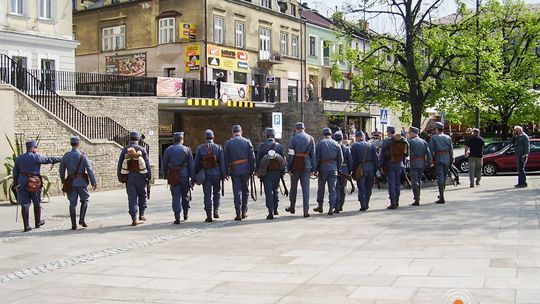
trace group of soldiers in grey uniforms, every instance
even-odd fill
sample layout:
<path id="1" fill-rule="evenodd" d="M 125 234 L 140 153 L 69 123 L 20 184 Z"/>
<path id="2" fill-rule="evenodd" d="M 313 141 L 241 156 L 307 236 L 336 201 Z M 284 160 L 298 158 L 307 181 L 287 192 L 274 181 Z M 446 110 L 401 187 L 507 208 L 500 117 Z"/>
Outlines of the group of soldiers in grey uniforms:
<path id="1" fill-rule="evenodd" d="M 266 140 L 259 146 L 257 158 L 250 140 L 242 136 L 241 125 L 232 126 L 232 137 L 225 143 L 224 148 L 214 142 L 214 133 L 211 129 L 204 132 L 206 142 L 198 146 L 194 158 L 191 149 L 184 145 L 184 132 L 174 132 L 173 144 L 165 150 L 162 161 L 163 175 L 169 180 L 175 224 L 180 224 L 180 215 L 187 221 L 190 204 L 190 192 L 195 183 L 202 184 L 207 223 L 219 218 L 220 198 L 224 180 L 231 178 L 236 216 L 235 220 L 240 221 L 248 216 L 249 183 L 255 174 L 263 181 L 268 214 L 267 219 L 273 219 L 278 213 L 280 180 L 284 183 L 283 177 L 288 171 L 291 179 L 289 200 L 291 204 L 284 210 L 295 215 L 298 184 L 302 187 L 303 217 L 309 217 L 309 186 L 311 177 L 318 178 L 317 207 L 312 210 L 322 214 L 326 188 L 328 191 L 328 216 L 342 211 L 345 198 L 346 178 L 355 175 L 360 211 L 368 211 L 376 171 L 381 170 L 387 175 L 390 204 L 387 209 L 396 209 L 399 205 L 401 174 L 405 167 L 406 156 L 409 156 L 414 201 L 413 206 L 419 206 L 422 171 L 434 163 L 439 189 L 439 203 L 444 203 L 445 180 L 453 160 L 451 138 L 443 133 L 443 125 L 438 122 L 429 144 L 418 136 L 419 130 L 411 126 L 408 141 L 396 134 L 393 127 L 387 127 L 388 137 L 383 142 L 379 156 L 375 146 L 365 140 L 365 135 L 361 130 L 355 133 L 356 142 L 350 147 L 342 144 L 343 134 L 339 131 L 333 134 L 329 128 L 322 128 L 323 139 L 316 144 L 312 136 L 306 133 L 304 123 L 297 122 L 289 143 L 287 154 L 275 138 L 275 132 L 271 127 L 265 130 Z M 29 219 L 30 203 L 34 202 L 35 227 L 39 228 L 44 222 L 41 218 L 41 184 L 36 186 L 35 177 L 40 175 L 40 165 L 60 163 L 60 177 L 63 184 L 69 183 L 66 193 L 70 202 L 69 211 L 73 230 L 77 229 L 76 214 L 77 200 L 81 202 L 79 225 L 87 227 L 85 217 L 88 207 L 88 184 L 97 189 L 96 178 L 86 155 L 79 150 L 80 138 L 75 136 L 70 139 L 72 150 L 61 157 L 44 157 L 37 153 L 38 143 L 34 141 L 26 142 L 27 152 L 16 159 L 13 175 L 21 206 L 25 232 L 31 230 Z M 122 149 L 118 162 L 117 175 L 120 182 L 125 183 L 128 200 L 128 208 L 133 227 L 146 220 L 145 213 L 151 173 L 148 152 L 139 143 L 141 135 L 134 131 L 129 133 L 129 144 Z"/>

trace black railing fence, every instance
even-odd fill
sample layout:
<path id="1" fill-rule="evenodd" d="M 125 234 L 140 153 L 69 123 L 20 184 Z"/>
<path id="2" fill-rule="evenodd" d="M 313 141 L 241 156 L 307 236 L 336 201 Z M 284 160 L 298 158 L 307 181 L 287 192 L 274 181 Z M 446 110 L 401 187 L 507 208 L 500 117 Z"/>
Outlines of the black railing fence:
<path id="1" fill-rule="evenodd" d="M 257 102 L 269 102 L 274 103 L 276 98 L 276 89 L 263 87 L 253 86 L 251 86 L 251 91 L 252 101 Z"/>
<path id="2" fill-rule="evenodd" d="M 196 98 L 216 98 L 217 87 L 217 83 L 210 81 L 203 81 L 195 79 L 183 79 L 183 97 Z"/>
<path id="3" fill-rule="evenodd" d="M 125 145 L 129 138 L 129 131 L 109 117 L 90 117 L 83 113 L 62 97 L 57 94 L 54 89 L 57 80 L 63 79 L 55 73 L 40 75 L 41 77 L 24 68 L 4 54 L 0 54 L 0 82 L 10 84 L 19 89 L 57 117 L 85 136 L 91 139 L 105 139 L 119 143 L 121 145 Z M 148 144 L 145 148 L 148 150 Z"/>

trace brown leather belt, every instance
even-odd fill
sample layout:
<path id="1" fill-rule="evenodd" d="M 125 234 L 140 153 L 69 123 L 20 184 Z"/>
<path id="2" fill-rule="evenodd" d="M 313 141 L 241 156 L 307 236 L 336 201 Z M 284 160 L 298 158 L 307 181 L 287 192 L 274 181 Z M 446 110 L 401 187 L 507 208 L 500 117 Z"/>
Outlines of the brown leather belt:
<path id="1" fill-rule="evenodd" d="M 248 162 L 248 160 L 246 157 L 245 159 L 241 159 L 232 161 L 231 163 L 232 165 L 236 165 L 246 163 Z"/>
<path id="2" fill-rule="evenodd" d="M 323 164 L 333 163 L 336 161 L 334 160 L 321 160 L 320 163 Z"/>
<path id="3" fill-rule="evenodd" d="M 307 157 L 310 155 L 307 153 L 295 153 L 294 156 L 298 156 Z"/>

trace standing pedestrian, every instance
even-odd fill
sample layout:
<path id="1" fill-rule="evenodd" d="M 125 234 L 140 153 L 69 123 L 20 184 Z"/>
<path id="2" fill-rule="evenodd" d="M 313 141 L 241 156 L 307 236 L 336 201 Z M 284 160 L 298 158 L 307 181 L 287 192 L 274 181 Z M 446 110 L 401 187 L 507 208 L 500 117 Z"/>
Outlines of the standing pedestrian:
<path id="1" fill-rule="evenodd" d="M 410 151 L 410 168 L 411 180 L 414 202 L 410 205 L 415 206 L 420 206 L 421 179 L 424 170 L 431 165 L 432 158 L 428 143 L 424 140 L 419 137 L 419 129 L 415 127 L 411 127 L 409 130 L 409 142 L 408 140 Z"/>
<path id="2" fill-rule="evenodd" d="M 464 154 L 468 159 L 469 166 L 469 170 L 470 188 L 472 188 L 476 185 L 480 185 L 481 175 L 482 175 L 483 157 L 483 152 L 485 145 L 485 141 L 480 135 L 480 130 L 475 127 L 472 131 L 472 135 L 469 139 L 465 141 L 465 149 Z"/>
<path id="3" fill-rule="evenodd" d="M 358 200 L 360 203 L 360 207 L 359 211 L 367 211 L 368 209 L 374 183 L 375 174 L 379 166 L 378 163 L 378 159 L 375 145 L 366 141 L 364 132 L 359 131 L 355 133 L 356 139 L 356 143 L 352 146 L 351 151 L 353 163 L 353 176 L 357 182 L 358 194 Z M 357 172 L 361 172 L 362 173 L 354 174 Z M 362 169 L 358 169 L 359 166 Z"/>
<path id="4" fill-rule="evenodd" d="M 331 138 L 332 133 L 330 128 L 323 128 L 322 131 L 323 139 L 317 144 L 315 153 L 317 161 L 315 173 L 318 178 L 318 185 L 317 198 L 318 206 L 312 210 L 321 213 L 323 212 L 323 204 L 325 191 L 325 187 L 328 186 L 329 198 L 329 208 L 328 215 L 332 215 L 335 213 L 339 213 L 339 207 L 337 203 L 336 187 L 338 172 L 343 162 L 343 156 L 340 145 Z"/>
<path id="5" fill-rule="evenodd" d="M 234 125 L 232 128 L 232 135 L 233 137 L 226 142 L 224 149 L 225 162 L 227 166 L 227 175 L 232 177 L 234 201 L 236 216 L 234 220 L 239 221 L 247 217 L 248 206 L 248 184 L 252 174 L 255 170 L 255 161 L 254 150 L 251 142 L 249 139 L 242 137 L 242 129 L 240 125 Z"/>
<path id="6" fill-rule="evenodd" d="M 388 137 L 384 139 L 382 144 L 379 163 L 381 167 L 381 171 L 386 174 L 389 194 L 390 204 L 386 209 L 395 209 L 399 207 L 399 202 L 401 182 L 401 175 L 403 171 L 405 157 L 408 156 L 409 148 L 407 141 L 400 134 L 395 132 L 395 128 L 389 125 L 387 128 Z"/>
<path id="7" fill-rule="evenodd" d="M 353 162 L 351 153 L 351 149 L 342 142 L 343 138 L 343 134 L 340 130 L 334 134 L 334 138 L 338 143 L 340 145 L 343 157 L 343 162 L 340 168 L 338 168 L 340 173 L 337 178 L 336 192 L 337 194 L 337 205 L 338 211 L 342 211 L 343 209 L 345 198 L 345 188 L 347 181 L 341 174 L 350 175 L 353 167 Z"/>
<path id="8" fill-rule="evenodd" d="M 528 135 L 524 133 L 522 126 L 514 126 L 514 135 L 510 143 L 514 146 L 514 151 L 516 158 L 517 165 L 518 171 L 518 183 L 514 186 L 517 188 L 523 188 L 527 187 L 525 167 L 528 159 L 528 155 L 530 151 L 530 143 Z"/>
<path id="9" fill-rule="evenodd" d="M 448 135 L 444 134 L 444 124 L 437 122 L 435 124 L 434 133 L 429 141 L 429 145 L 432 157 L 434 163 L 435 173 L 437 176 L 437 182 L 439 193 L 439 197 L 436 203 L 441 204 L 445 203 L 444 193 L 446 185 L 446 179 L 448 175 L 448 171 L 454 160 L 453 153 L 452 139 Z"/>
<path id="10" fill-rule="evenodd" d="M 119 157 L 117 169 L 117 175 L 120 182 L 126 184 L 126 190 L 128 197 L 129 214 L 132 220 L 132 226 L 136 226 L 140 223 L 137 221 L 137 213 L 139 221 L 146 221 L 145 212 L 147 205 L 147 199 L 146 186 L 151 180 L 151 175 L 150 164 L 147 152 L 144 147 L 139 145 L 140 135 L 137 131 L 131 131 L 129 135 L 130 141 L 128 145 L 123 148 Z M 128 149 L 133 152 L 128 155 Z"/>
<path id="11" fill-rule="evenodd" d="M 289 194 L 290 206 L 284 210 L 294 215 L 296 202 L 298 182 L 300 182 L 302 188 L 303 206 L 304 217 L 310 217 L 309 212 L 309 192 L 310 176 L 313 175 L 316 168 L 315 161 L 315 145 L 313 137 L 305 132 L 305 126 L 303 122 L 296 122 L 294 133 L 291 137 L 288 148 L 288 155 L 287 160 L 288 171 L 291 176 L 291 185 Z"/>
<path id="12" fill-rule="evenodd" d="M 194 164 L 192 152 L 190 148 L 183 145 L 184 139 L 184 132 L 175 132 L 173 135 L 173 145 L 168 147 L 163 154 L 162 163 L 162 168 L 163 176 L 167 178 L 172 197 L 172 207 L 175 219 L 174 224 L 180 224 L 180 214 L 183 210 L 183 216 L 184 220 L 188 220 L 189 201 L 190 179 L 194 180 Z"/>
<path id="13" fill-rule="evenodd" d="M 25 143 L 27 152 L 21 155 L 16 158 L 13 170 L 13 186 L 17 192 L 17 199 L 22 208 L 21 213 L 23 219 L 24 229 L 24 233 L 31 230 L 29 222 L 29 212 L 30 204 L 33 202 L 35 222 L 35 228 L 39 228 L 46 223 L 41 218 L 41 198 L 43 183 L 40 171 L 42 164 L 54 164 L 61 161 L 62 157 L 46 157 L 38 154 L 38 143 L 35 141 L 29 141 Z"/>
<path id="14" fill-rule="evenodd" d="M 60 180 L 64 186 L 63 189 L 68 190 L 67 195 L 69 202 L 69 210 L 72 227 L 71 230 L 77 230 L 76 213 L 77 202 L 79 198 L 81 203 L 80 209 L 79 224 L 83 227 L 87 227 L 85 220 L 85 216 L 87 211 L 89 195 L 87 187 L 90 183 L 93 190 L 97 190 L 97 182 L 89 160 L 86 155 L 79 150 L 80 146 L 80 140 L 79 136 L 71 136 L 70 143 L 72 147 L 71 151 L 64 155 L 60 164 Z"/>
<path id="15" fill-rule="evenodd" d="M 204 200 L 204 208 L 206 212 L 206 218 L 205 222 L 212 222 L 212 202 L 213 204 L 213 216 L 215 219 L 219 218 L 220 197 L 221 185 L 221 181 L 226 178 L 225 161 L 222 147 L 214 143 L 214 132 L 209 129 L 205 131 L 206 144 L 200 144 L 197 149 L 195 161 L 195 176 L 199 175 L 200 170 L 205 170 L 204 172 L 205 176 L 203 184 Z"/>
<path id="16" fill-rule="evenodd" d="M 273 150 L 285 160 L 284 150 L 282 145 L 278 143 L 275 139 L 275 130 L 272 128 L 266 128 L 265 132 L 266 140 L 259 145 L 256 161 L 256 166 L 259 170 L 262 158 L 268 154 L 268 151 Z M 279 182 L 282 176 L 279 177 L 276 184 L 273 183 L 273 178 L 271 184 L 275 186 L 275 189 L 273 189 L 274 201 L 272 205 L 276 207 L 273 211 L 273 215 L 278 215 L 279 192 L 278 190 L 279 186 Z M 278 162 L 280 162 L 280 158 L 276 158 L 278 160 L 270 162 L 271 166 L 270 171 L 278 170 L 276 167 Z M 271 175 L 272 177 L 277 174 L 272 173 Z M 265 181 L 265 193 L 267 187 Z M 264 178 L 263 182 L 266 180 Z"/>

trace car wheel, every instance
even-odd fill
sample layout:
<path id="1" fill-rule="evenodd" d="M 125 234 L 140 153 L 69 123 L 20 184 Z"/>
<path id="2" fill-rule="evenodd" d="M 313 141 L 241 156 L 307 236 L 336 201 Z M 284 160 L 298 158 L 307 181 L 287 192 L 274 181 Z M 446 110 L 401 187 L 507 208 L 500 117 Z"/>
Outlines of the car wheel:
<path id="1" fill-rule="evenodd" d="M 497 164 L 492 163 L 488 163 L 483 166 L 483 171 L 484 175 L 488 176 L 492 176 L 496 175 L 498 169 L 496 165 Z"/>
<path id="2" fill-rule="evenodd" d="M 460 161 L 457 167 L 461 172 L 466 173 L 469 171 L 469 163 L 467 159 Z"/>

